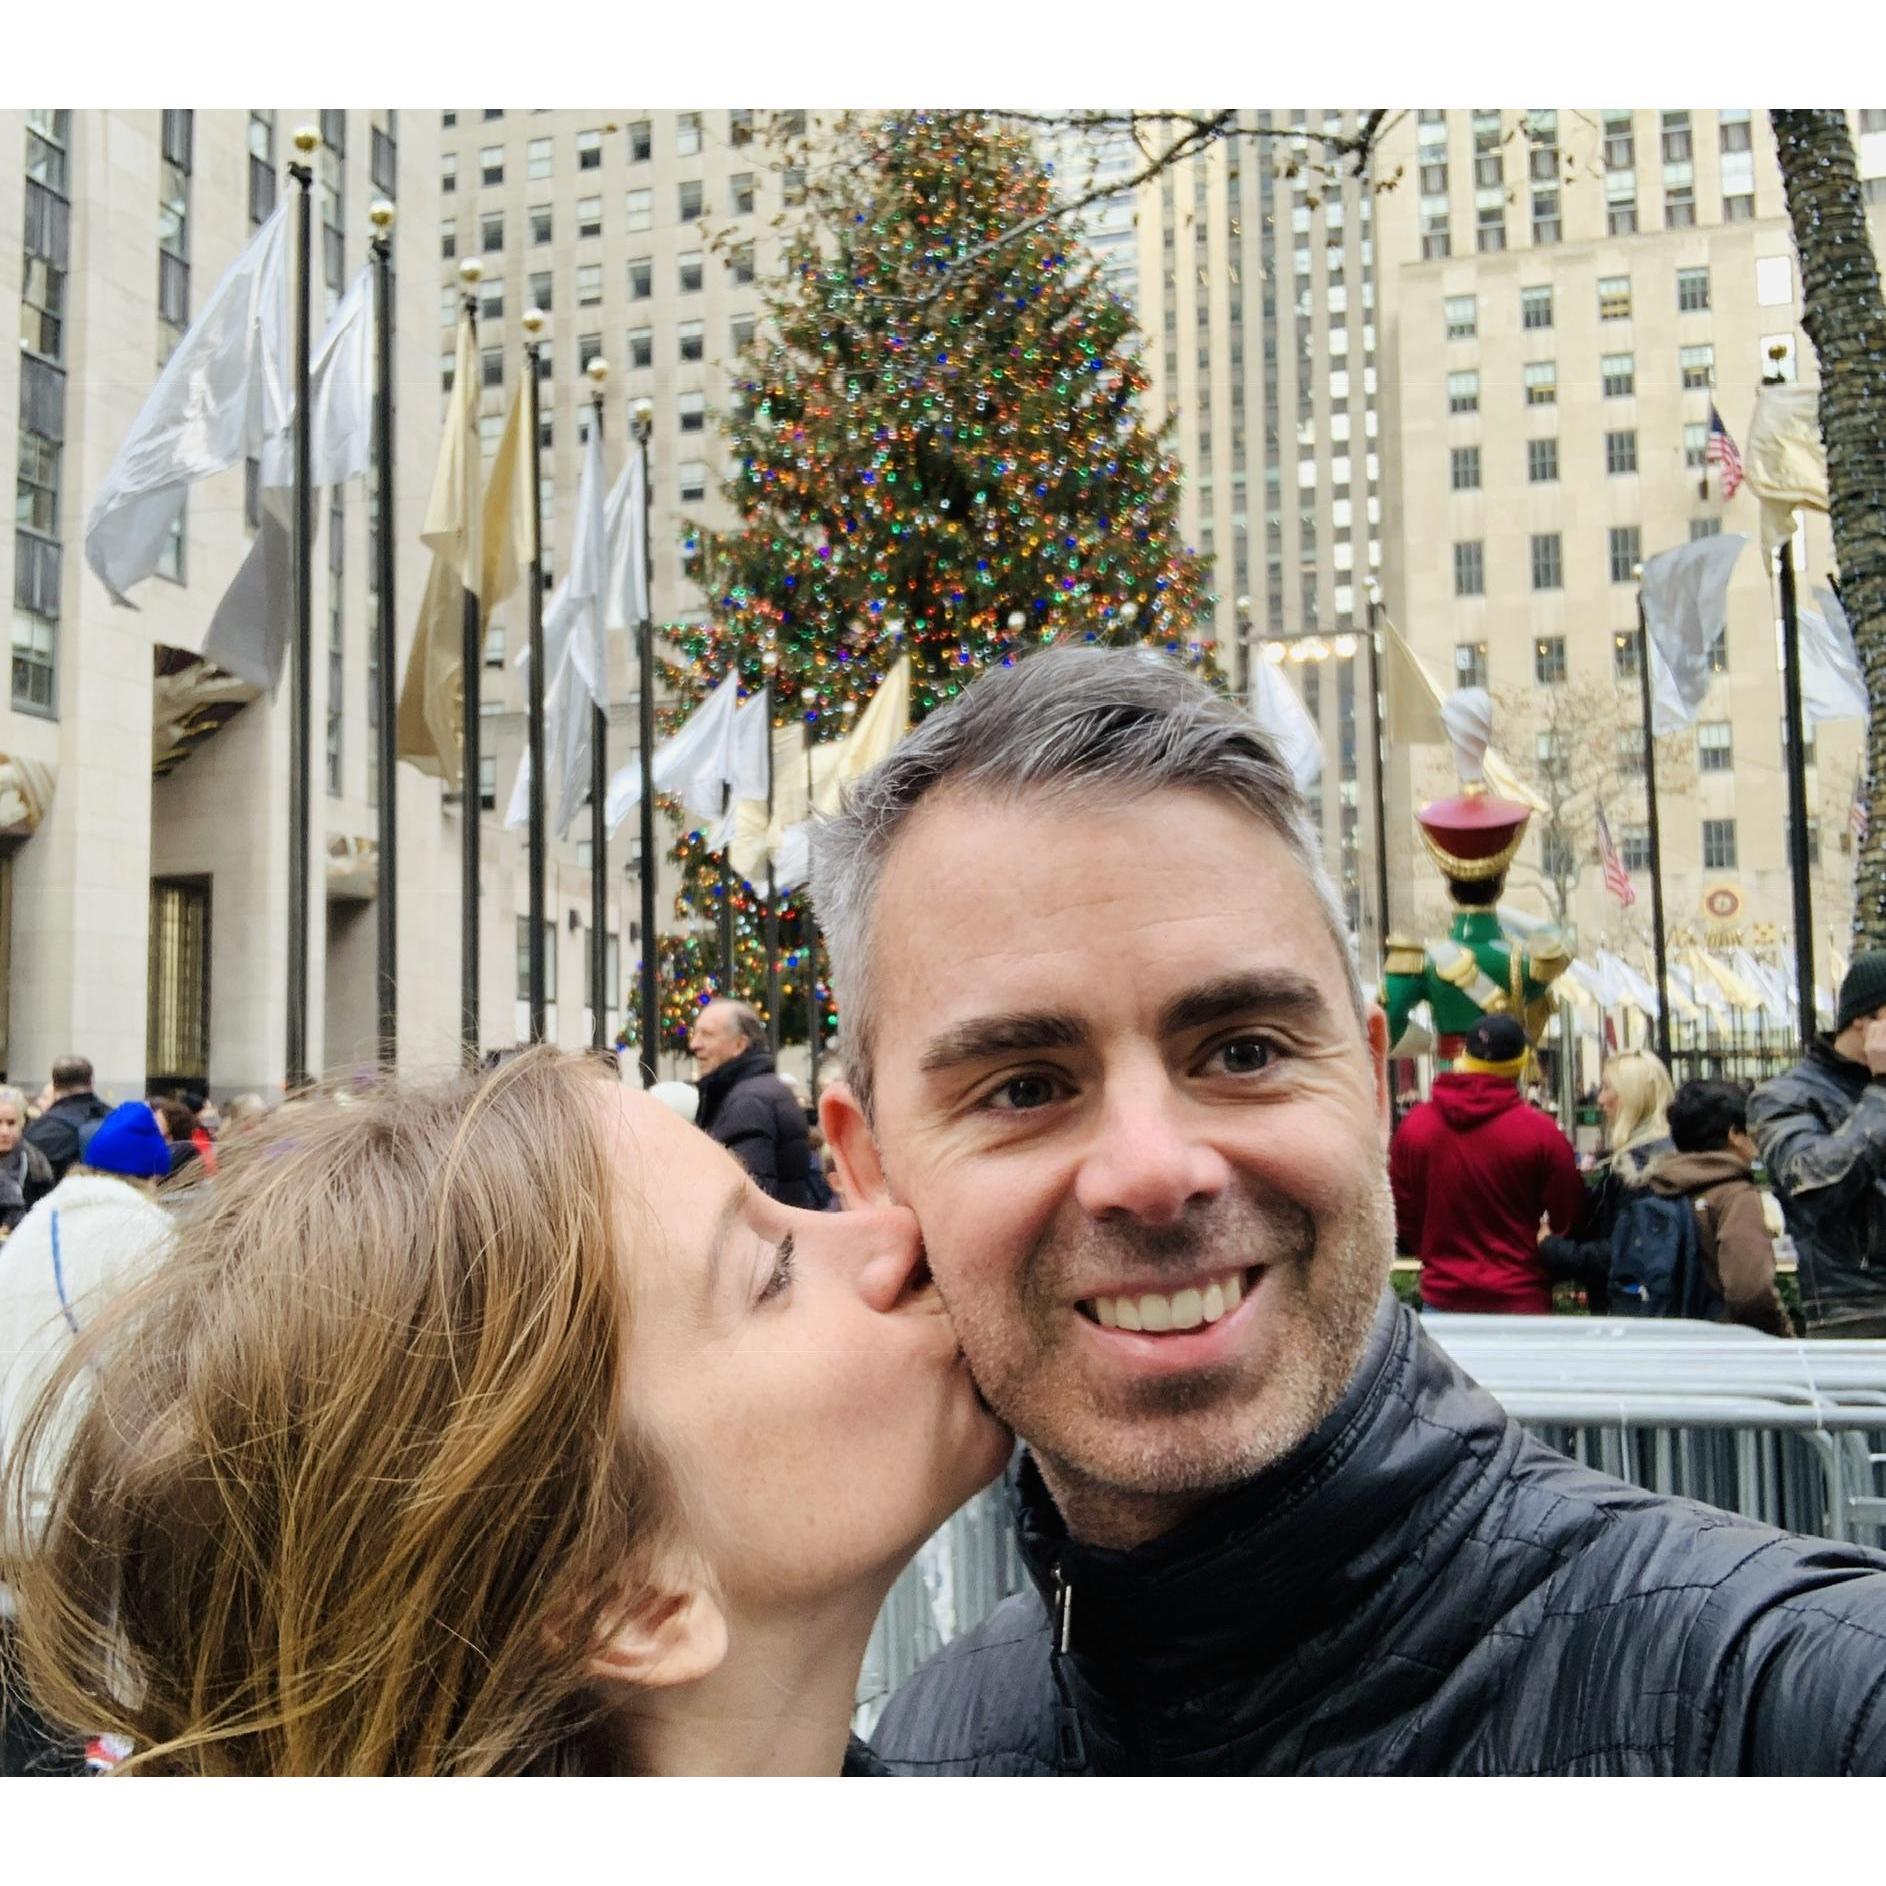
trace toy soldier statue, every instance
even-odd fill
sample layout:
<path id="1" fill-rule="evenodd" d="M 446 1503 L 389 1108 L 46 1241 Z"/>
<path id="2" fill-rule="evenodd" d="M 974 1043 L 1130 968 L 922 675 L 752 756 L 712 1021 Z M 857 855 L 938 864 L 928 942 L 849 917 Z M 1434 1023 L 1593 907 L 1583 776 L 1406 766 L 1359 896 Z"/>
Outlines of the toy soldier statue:
<path id="1" fill-rule="evenodd" d="M 1536 1045 L 1551 1011 L 1550 985 L 1568 968 L 1569 954 L 1556 932 L 1540 931 L 1527 946 L 1501 929 L 1495 908 L 1504 889 L 1507 870 L 1524 836 L 1530 813 L 1527 805 L 1490 795 L 1484 781 L 1484 756 L 1490 733 L 1491 703 L 1485 689 L 1472 688 L 1451 694 L 1442 711 L 1462 781 L 1461 793 L 1423 808 L 1416 816 L 1425 845 L 1445 877 L 1456 911 L 1446 939 L 1426 941 L 1399 933 L 1386 939 L 1382 1001 L 1388 1019 L 1391 1050 L 1408 1034 L 1412 1010 L 1425 1000 L 1431 1014 L 1437 1058 L 1448 1063 L 1458 1057 L 1464 1035 L 1484 1014 L 1505 1013 L 1518 1018 Z"/>

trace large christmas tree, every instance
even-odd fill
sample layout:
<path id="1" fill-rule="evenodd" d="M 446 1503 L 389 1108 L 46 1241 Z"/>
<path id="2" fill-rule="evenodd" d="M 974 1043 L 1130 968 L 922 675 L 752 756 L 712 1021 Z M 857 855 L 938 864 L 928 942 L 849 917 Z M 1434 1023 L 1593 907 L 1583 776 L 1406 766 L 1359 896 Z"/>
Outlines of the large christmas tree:
<path id="1" fill-rule="evenodd" d="M 1209 666 L 1194 626 L 1208 603 L 1206 564 L 1177 537 L 1177 468 L 1138 411 L 1145 385 L 1130 312 L 1101 282 L 1094 259 L 1054 215 L 1052 183 L 1029 137 L 976 113 L 854 115 L 831 128 L 813 174 L 807 214 L 765 296 L 766 317 L 737 365 L 735 397 L 723 419 L 737 466 L 723 489 L 741 518 L 735 530 L 692 533 L 685 544 L 713 612 L 707 625 L 669 632 L 680 659 L 664 675 L 689 708 L 733 667 L 745 693 L 770 684 L 776 726 L 801 713 L 812 739 L 839 737 L 900 654 L 911 654 L 913 719 L 946 701 L 986 668 L 1066 639 L 1146 643 Z M 661 939 L 664 1036 L 678 1046 L 699 1003 L 720 990 L 719 871 L 696 837 L 682 840 L 684 932 Z M 735 994 L 765 1006 L 764 895 L 734 880 Z M 787 1038 L 803 1038 L 806 917 L 785 906 L 781 1020 Z"/>

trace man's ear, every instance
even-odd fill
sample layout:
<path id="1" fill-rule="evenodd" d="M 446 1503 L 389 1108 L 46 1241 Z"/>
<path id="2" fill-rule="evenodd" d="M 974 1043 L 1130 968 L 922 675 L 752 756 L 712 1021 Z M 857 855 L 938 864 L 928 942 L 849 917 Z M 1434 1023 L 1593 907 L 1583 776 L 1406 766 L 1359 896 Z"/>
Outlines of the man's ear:
<path id="1" fill-rule="evenodd" d="M 819 1102 L 820 1125 L 833 1152 L 846 1201 L 862 1205 L 891 1203 L 892 1199 L 872 1130 L 849 1083 L 840 1079 L 824 1087 Z"/>
<path id="2" fill-rule="evenodd" d="M 1387 1019 L 1379 1003 L 1369 1003 L 1365 1013 L 1365 1026 L 1377 1098 L 1378 1130 L 1385 1150 L 1392 1133 L 1393 1113 L 1388 1068 L 1388 1054 L 1389 1048 Z"/>
<path id="3" fill-rule="evenodd" d="M 673 1687 L 699 1681 L 717 1669 L 726 1656 L 729 1635 L 723 1610 L 705 1587 L 692 1579 L 669 1579 L 653 1587 L 620 1619 L 590 1657 L 589 1674 L 602 1681 L 645 1689 Z"/>

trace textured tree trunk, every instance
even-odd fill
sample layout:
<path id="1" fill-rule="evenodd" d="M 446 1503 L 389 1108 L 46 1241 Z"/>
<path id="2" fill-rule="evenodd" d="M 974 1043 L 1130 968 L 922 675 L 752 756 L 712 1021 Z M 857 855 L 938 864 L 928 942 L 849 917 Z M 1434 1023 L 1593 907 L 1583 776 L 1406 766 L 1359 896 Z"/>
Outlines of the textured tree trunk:
<path id="1" fill-rule="evenodd" d="M 1771 115 L 1802 274 L 1805 327 L 1816 349 L 1820 372 L 1819 417 L 1828 462 L 1832 529 L 1842 597 L 1874 708 L 1866 734 L 1869 823 L 1856 861 L 1853 948 L 1886 948 L 1886 314 L 1846 114 L 1838 110 L 1775 110 Z"/>

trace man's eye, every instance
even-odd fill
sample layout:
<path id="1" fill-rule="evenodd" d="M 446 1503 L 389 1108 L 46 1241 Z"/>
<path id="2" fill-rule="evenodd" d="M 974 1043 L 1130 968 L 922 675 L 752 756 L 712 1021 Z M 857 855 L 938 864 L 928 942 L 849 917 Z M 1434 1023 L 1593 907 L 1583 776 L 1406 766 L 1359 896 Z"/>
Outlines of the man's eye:
<path id="1" fill-rule="evenodd" d="M 1029 1074 L 1015 1077 L 1003 1083 L 987 1096 L 984 1105 L 994 1110 L 1009 1111 L 1025 1111 L 1034 1110 L 1051 1103 L 1056 1096 L 1056 1083 L 1050 1076 Z"/>
<path id="2" fill-rule="evenodd" d="M 1223 1072 L 1234 1075 L 1262 1072 L 1276 1057 L 1276 1049 L 1272 1043 L 1256 1037 L 1244 1037 L 1224 1044 L 1208 1059 L 1207 1068 L 1219 1063 Z"/>

